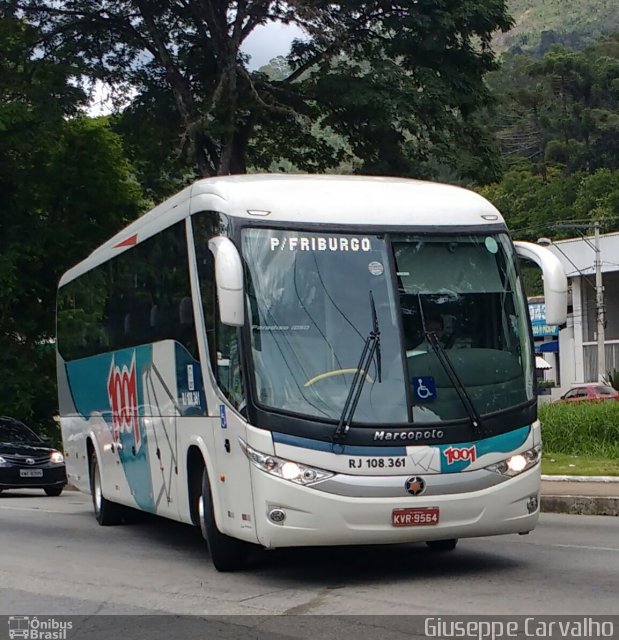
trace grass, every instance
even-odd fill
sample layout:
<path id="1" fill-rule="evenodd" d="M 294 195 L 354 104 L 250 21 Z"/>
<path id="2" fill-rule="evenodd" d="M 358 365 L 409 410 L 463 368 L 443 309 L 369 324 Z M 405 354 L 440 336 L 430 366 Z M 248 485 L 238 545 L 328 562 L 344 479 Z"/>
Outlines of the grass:
<path id="1" fill-rule="evenodd" d="M 619 402 L 607 401 L 596 403 L 555 403 L 544 405 L 539 408 L 539 416 L 542 426 L 542 437 L 545 450 L 558 454 L 594 458 L 619 460 Z"/>
<path id="2" fill-rule="evenodd" d="M 544 451 L 542 459 L 542 474 L 549 475 L 571 475 L 594 476 L 619 476 L 619 459 L 599 456 L 584 456 L 555 453 Z"/>
<path id="3" fill-rule="evenodd" d="M 543 453 L 542 462 L 542 473 L 548 475 L 619 476 L 619 402 L 607 401 L 596 403 L 556 403 L 544 405 L 539 408 L 539 416 L 542 426 Z"/>

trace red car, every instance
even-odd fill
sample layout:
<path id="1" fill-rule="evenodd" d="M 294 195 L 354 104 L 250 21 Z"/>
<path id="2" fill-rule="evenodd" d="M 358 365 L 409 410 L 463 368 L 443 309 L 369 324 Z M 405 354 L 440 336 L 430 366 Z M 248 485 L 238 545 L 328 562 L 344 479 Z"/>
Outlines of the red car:
<path id="1" fill-rule="evenodd" d="M 574 387 L 559 398 L 563 401 L 573 402 L 582 401 L 619 400 L 619 392 L 610 386 L 597 383 L 592 383 L 588 384 L 580 385 Z"/>

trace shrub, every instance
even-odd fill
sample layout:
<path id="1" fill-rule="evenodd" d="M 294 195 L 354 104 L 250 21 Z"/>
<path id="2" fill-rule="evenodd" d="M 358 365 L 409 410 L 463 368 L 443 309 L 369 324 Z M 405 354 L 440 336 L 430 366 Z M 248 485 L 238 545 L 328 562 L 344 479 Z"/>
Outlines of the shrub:
<path id="1" fill-rule="evenodd" d="M 542 436 L 545 450 L 573 455 L 592 455 L 619 458 L 619 402 L 609 400 L 600 402 L 560 403 L 547 404 L 539 407 L 539 417 L 542 424 Z"/>

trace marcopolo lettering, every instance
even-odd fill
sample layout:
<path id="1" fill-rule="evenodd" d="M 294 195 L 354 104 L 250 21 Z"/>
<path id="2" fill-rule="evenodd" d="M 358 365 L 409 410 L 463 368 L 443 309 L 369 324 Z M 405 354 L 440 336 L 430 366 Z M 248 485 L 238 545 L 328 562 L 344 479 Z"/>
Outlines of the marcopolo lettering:
<path id="1" fill-rule="evenodd" d="M 425 430 L 405 431 L 389 431 L 379 430 L 375 431 L 373 439 L 376 441 L 400 441 L 398 440 L 411 441 L 441 439 L 445 436 L 444 431 L 440 429 L 429 429 Z"/>
<path id="2" fill-rule="evenodd" d="M 292 236 L 280 238 L 272 237 L 270 240 L 270 247 L 271 251 L 320 251 L 343 252 L 370 252 L 372 248 L 370 239 L 366 237 L 320 236 Z"/>

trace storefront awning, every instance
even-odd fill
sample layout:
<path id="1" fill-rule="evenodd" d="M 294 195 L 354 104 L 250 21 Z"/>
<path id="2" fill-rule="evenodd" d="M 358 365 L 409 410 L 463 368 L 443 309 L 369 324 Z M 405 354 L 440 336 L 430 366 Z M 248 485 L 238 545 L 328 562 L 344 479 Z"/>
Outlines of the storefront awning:
<path id="1" fill-rule="evenodd" d="M 552 341 L 543 342 L 535 344 L 535 349 L 536 353 L 559 353 L 559 343 L 557 339 Z"/>
<path id="2" fill-rule="evenodd" d="M 535 368 L 538 369 L 551 369 L 552 367 L 549 363 L 540 356 L 536 356 L 535 361 Z"/>

